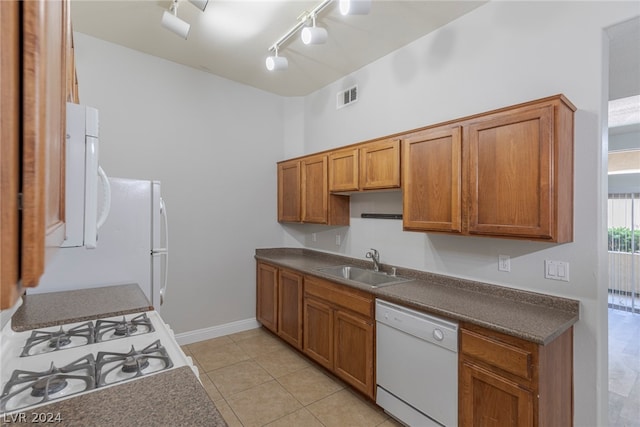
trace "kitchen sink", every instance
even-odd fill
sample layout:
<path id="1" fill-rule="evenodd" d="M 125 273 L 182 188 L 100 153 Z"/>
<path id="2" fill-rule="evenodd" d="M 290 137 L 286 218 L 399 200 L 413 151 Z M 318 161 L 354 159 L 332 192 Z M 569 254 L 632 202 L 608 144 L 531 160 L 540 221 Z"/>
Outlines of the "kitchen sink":
<path id="1" fill-rule="evenodd" d="M 393 276 L 383 272 L 377 272 L 373 270 L 347 265 L 337 266 L 318 268 L 317 271 L 327 275 L 356 282 L 374 287 L 378 287 L 390 285 L 411 280 L 398 276 Z"/>

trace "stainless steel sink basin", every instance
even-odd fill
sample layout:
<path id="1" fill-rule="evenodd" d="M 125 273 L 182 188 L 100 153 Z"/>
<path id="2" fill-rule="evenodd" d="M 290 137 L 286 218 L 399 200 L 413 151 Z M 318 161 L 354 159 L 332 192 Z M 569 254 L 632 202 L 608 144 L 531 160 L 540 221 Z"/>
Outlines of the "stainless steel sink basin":
<path id="1" fill-rule="evenodd" d="M 375 287 L 385 286 L 410 280 L 399 276 L 392 276 L 382 272 L 378 272 L 368 269 L 352 266 L 344 265 L 342 266 L 337 266 L 318 268 L 317 271 L 337 278 L 345 279 Z"/>

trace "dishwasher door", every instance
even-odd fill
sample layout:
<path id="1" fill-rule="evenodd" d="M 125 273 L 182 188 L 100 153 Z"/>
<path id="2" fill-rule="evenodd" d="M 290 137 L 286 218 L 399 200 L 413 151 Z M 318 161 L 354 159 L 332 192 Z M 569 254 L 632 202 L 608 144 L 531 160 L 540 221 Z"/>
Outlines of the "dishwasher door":
<path id="1" fill-rule="evenodd" d="M 457 426 L 458 379 L 457 334 L 458 327 L 456 323 L 434 317 L 384 301 L 376 300 L 377 370 L 377 395 L 376 402 L 394 417 L 410 425 L 443 425 L 449 427 Z"/>

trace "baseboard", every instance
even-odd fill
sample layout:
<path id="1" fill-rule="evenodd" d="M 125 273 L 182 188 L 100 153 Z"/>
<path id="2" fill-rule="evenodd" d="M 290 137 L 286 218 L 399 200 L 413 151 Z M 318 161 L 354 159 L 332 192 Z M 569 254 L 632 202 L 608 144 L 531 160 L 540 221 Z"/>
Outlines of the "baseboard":
<path id="1" fill-rule="evenodd" d="M 184 345 L 227 335 L 248 330 L 257 328 L 261 326 L 255 318 L 251 318 L 225 324 L 182 333 L 174 335 L 179 345 Z"/>

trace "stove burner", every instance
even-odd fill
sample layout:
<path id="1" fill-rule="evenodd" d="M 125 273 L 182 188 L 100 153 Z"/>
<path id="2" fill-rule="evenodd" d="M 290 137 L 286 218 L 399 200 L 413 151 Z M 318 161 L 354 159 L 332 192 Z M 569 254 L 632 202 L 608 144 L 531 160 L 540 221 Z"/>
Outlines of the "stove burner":
<path id="1" fill-rule="evenodd" d="M 166 349 L 161 345 L 160 340 L 156 340 L 151 344 L 141 350 L 136 350 L 133 345 L 128 353 L 106 352 L 98 352 L 96 359 L 96 376 L 98 388 L 104 386 L 150 374 L 173 367 L 173 363 L 170 358 Z"/>
<path id="2" fill-rule="evenodd" d="M 65 335 L 58 335 L 60 336 L 52 337 L 49 341 L 48 347 L 58 349 L 65 346 L 70 345 L 71 341 L 70 337 Z"/>
<path id="3" fill-rule="evenodd" d="M 64 378 L 58 377 L 49 377 L 37 380 L 32 386 L 31 396 L 38 397 L 42 397 L 50 395 L 62 390 L 67 386 L 68 382 Z"/>
<path id="4" fill-rule="evenodd" d="M 149 366 L 149 361 L 147 357 L 135 355 L 133 356 L 127 356 L 124 361 L 121 368 L 122 372 L 128 373 L 132 373 L 137 371 L 141 371 Z"/>
<path id="5" fill-rule="evenodd" d="M 101 319 L 97 320 L 95 327 L 95 338 L 96 342 L 102 342 L 114 339 L 154 332 L 155 330 L 149 318 L 145 312 L 128 320 L 123 315 L 122 320 L 111 320 Z"/>
<path id="6" fill-rule="evenodd" d="M 87 322 L 65 330 L 62 326 L 57 331 L 34 330 L 26 341 L 20 356 L 23 357 L 56 351 L 66 348 L 76 347 L 82 345 L 93 344 L 95 340 L 94 330 L 94 326 L 92 322 Z"/>
<path id="7" fill-rule="evenodd" d="M 134 324 L 130 324 L 126 325 L 124 324 L 120 324 L 116 326 L 114 331 L 114 335 L 119 336 L 129 336 L 136 332 L 137 332 L 137 326 Z"/>
<path id="8" fill-rule="evenodd" d="M 0 396 L 0 412 L 11 411 L 57 399 L 63 396 L 54 395 L 64 389 L 64 395 L 69 396 L 96 388 L 96 367 L 95 358 L 91 353 L 58 369 L 52 362 L 49 369 L 44 371 L 38 371 L 14 370 L 9 380 L 5 383 Z"/>

